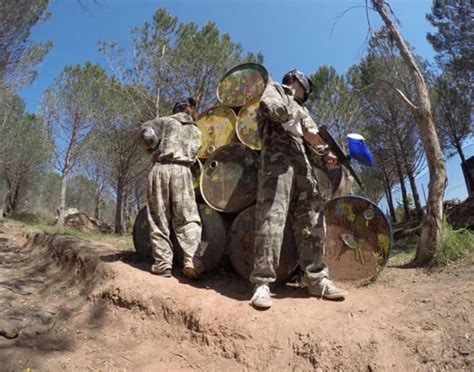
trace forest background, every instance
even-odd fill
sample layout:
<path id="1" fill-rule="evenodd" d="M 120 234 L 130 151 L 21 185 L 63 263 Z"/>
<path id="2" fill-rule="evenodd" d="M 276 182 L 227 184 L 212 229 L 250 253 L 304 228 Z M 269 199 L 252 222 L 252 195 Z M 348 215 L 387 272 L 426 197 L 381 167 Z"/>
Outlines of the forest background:
<path id="1" fill-rule="evenodd" d="M 129 231 L 136 213 L 144 204 L 146 179 L 150 163 L 133 140 L 133 133 L 138 124 L 159 114 L 165 115 L 176 98 L 191 95 L 198 98 L 200 112 L 215 104 L 215 87 L 226 70 L 239 63 L 248 61 L 263 62 L 277 81 L 288 68 L 297 67 L 310 75 L 316 87 L 307 105 L 318 124 L 327 124 L 342 141 L 348 132 L 362 132 L 375 155 L 375 167 L 360 169 L 371 199 L 378 202 L 382 199 L 390 217 L 395 221 L 414 213 L 423 214 L 423 193 L 415 180 L 425 166 L 423 146 L 414 116 L 390 85 L 400 88 L 410 96 L 417 95 L 409 79 L 409 72 L 392 39 L 373 10 L 363 1 L 226 1 L 174 2 L 5 0 L 0 6 L 0 196 L 5 214 L 31 212 L 48 221 L 54 221 L 57 208 L 74 207 L 87 214 L 111 223 L 118 234 Z M 437 132 L 446 158 L 455 153 L 464 162 L 469 155 L 463 151 L 472 141 L 472 65 L 473 41 L 472 12 L 469 1 L 419 1 L 390 1 L 400 21 L 399 26 L 413 49 L 429 86 Z M 462 171 L 450 175 L 449 182 L 463 178 Z M 455 196 L 463 198 L 468 194 L 464 190 Z"/>

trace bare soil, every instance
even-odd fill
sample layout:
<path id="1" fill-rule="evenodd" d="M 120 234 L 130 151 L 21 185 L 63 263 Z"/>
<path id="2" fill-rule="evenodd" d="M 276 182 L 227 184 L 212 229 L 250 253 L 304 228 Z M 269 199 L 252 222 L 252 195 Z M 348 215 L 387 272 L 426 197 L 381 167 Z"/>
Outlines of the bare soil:
<path id="1" fill-rule="evenodd" d="M 3 371 L 39 370 L 44 371 L 72 370 L 135 371 L 178 370 L 332 370 L 391 371 L 473 370 L 473 266 L 465 264 L 434 271 L 388 268 L 377 282 L 366 286 L 348 282 L 338 283 L 349 291 L 349 297 L 344 302 L 331 302 L 308 297 L 304 289 L 287 286 L 273 288 L 274 296 L 273 307 L 267 311 L 257 311 L 247 304 L 253 288 L 236 274 L 227 272 L 211 274 L 196 282 L 190 282 L 177 271 L 171 279 L 154 276 L 148 272 L 148 265 L 136 261 L 134 253 L 120 250 L 112 245 L 59 235 L 33 234 L 21 224 L 9 220 L 0 222 L 0 367 Z"/>

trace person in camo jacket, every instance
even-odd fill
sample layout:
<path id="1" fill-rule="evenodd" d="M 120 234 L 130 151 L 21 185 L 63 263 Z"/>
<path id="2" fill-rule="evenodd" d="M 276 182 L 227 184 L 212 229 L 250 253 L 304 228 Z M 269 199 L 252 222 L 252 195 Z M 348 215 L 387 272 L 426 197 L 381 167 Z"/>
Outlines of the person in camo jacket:
<path id="1" fill-rule="evenodd" d="M 302 104 L 307 100 L 312 88 L 312 83 L 304 74 L 296 70 L 291 70 L 283 76 L 282 84 L 269 81 L 261 98 L 257 118 L 259 132 L 262 139 L 263 147 L 260 157 L 256 213 L 256 235 L 254 245 L 254 267 L 249 279 L 255 286 L 251 304 L 258 308 L 268 308 L 272 305 L 269 284 L 276 280 L 276 272 L 279 262 L 286 219 L 290 216 L 293 230 L 299 253 L 299 265 L 303 272 L 302 281 L 308 288 L 309 294 L 330 299 L 344 299 L 346 292 L 336 287 L 328 278 L 328 270 L 323 262 L 325 231 L 322 209 L 323 203 L 318 184 L 312 173 L 313 165 L 327 169 L 333 169 L 339 166 L 334 155 L 327 151 L 327 146 L 319 135 L 317 127 Z"/>
<path id="2" fill-rule="evenodd" d="M 172 277 L 173 246 L 170 236 L 170 228 L 172 228 L 180 247 L 183 251 L 183 274 L 192 279 L 199 277 L 202 271 L 200 261 L 196 255 L 201 239 L 202 227 L 194 192 L 191 166 L 196 160 L 196 154 L 201 145 L 201 133 L 196 124 L 197 114 L 196 109 L 197 103 L 193 98 L 177 101 L 174 106 L 172 115 L 148 121 L 140 126 L 139 142 L 146 152 L 152 155 L 154 165 L 149 175 L 147 192 L 148 210 L 147 215 L 150 228 L 150 242 L 155 263 L 150 267 L 152 273 L 166 277 Z"/>

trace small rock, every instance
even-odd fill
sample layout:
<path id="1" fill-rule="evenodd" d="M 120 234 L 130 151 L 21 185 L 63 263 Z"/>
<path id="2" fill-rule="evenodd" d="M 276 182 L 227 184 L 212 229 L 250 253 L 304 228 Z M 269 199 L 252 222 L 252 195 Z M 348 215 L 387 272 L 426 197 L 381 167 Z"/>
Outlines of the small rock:
<path id="1" fill-rule="evenodd" d="M 13 339 L 17 337 L 19 332 L 18 328 L 7 325 L 6 326 L 2 326 L 2 328 L 0 328 L 0 336 L 2 336 L 8 339 Z"/>

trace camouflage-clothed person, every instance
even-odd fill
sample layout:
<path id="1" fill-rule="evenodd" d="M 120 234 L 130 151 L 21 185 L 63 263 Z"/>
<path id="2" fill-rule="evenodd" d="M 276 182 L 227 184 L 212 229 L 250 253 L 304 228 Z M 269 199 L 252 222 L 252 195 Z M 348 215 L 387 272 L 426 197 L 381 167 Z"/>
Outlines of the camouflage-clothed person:
<path id="1" fill-rule="evenodd" d="M 149 175 L 147 195 L 148 203 L 148 219 L 150 227 L 150 240 L 155 263 L 152 268 L 152 272 L 159 273 L 172 268 L 173 255 L 172 244 L 170 237 L 170 226 L 172 226 L 179 245 L 183 250 L 184 266 L 193 266 L 193 258 L 201 239 L 201 222 L 196 203 L 190 166 L 196 161 L 196 155 L 201 143 L 201 134 L 190 115 L 183 112 L 179 112 L 171 116 L 164 117 L 149 121 L 143 124 L 140 129 L 142 134 L 147 127 L 153 129 L 159 142 L 153 153 L 153 159 L 155 163 Z"/>
<path id="2" fill-rule="evenodd" d="M 303 130 L 317 134 L 317 127 L 304 107 L 295 101 L 290 90 L 284 86 L 271 81 L 267 86 L 262 96 L 258 117 L 259 130 L 263 145 L 260 162 L 256 215 L 256 236 L 254 248 L 255 258 L 254 268 L 250 277 L 251 282 L 258 285 L 274 282 L 276 278 L 275 270 L 278 267 L 285 223 L 289 215 L 300 255 L 299 264 L 304 273 L 303 281 L 310 285 L 328 276 L 328 269 L 322 262 L 325 234 L 323 216 L 321 209 L 323 202 L 318 189 L 318 185 L 313 176 L 306 145 L 302 137 L 285 130 L 282 124 L 290 122 L 296 117 L 303 117 L 297 124 Z M 325 164 L 321 156 L 319 162 L 321 167 Z"/>

